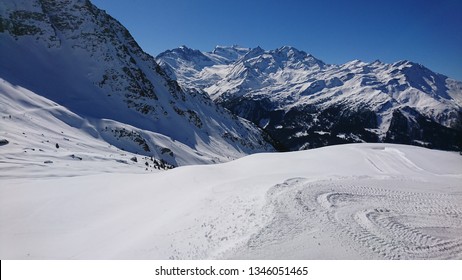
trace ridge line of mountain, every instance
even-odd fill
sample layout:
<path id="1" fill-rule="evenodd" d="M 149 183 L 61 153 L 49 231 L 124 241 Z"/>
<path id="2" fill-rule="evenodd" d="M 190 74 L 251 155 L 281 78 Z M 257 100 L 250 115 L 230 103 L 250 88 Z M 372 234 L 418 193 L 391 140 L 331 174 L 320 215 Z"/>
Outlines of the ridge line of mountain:
<path id="1" fill-rule="evenodd" d="M 184 47 L 165 51 L 155 58 L 171 77 L 177 80 L 184 89 L 192 88 L 206 92 L 216 103 L 223 105 L 234 113 L 253 122 L 262 128 L 289 150 L 297 150 L 335 144 L 357 142 L 386 142 L 417 145 L 443 149 L 458 150 L 462 148 L 461 138 L 462 124 L 462 83 L 432 71 L 420 64 L 406 60 L 390 63 L 384 63 L 378 60 L 370 63 L 355 60 L 339 65 L 326 63 L 305 52 L 289 46 L 266 51 L 261 48 L 228 47 L 222 46 L 209 52 L 203 52 Z"/>

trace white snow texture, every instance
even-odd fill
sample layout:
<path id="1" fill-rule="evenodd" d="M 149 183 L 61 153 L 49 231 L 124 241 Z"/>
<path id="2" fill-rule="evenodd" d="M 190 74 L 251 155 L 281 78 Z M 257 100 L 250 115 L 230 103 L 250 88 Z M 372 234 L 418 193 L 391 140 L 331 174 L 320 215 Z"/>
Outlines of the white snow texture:
<path id="1" fill-rule="evenodd" d="M 349 144 L 288 153 L 275 153 L 262 130 L 222 108 L 201 92 L 182 88 L 164 72 L 176 76 L 171 67 L 163 71 L 153 58 L 144 52 L 120 23 L 85 0 L 1 0 L 0 9 L 0 259 L 462 259 L 462 156 L 458 153 L 394 144 Z M 328 66 L 310 56 L 287 47 L 279 49 L 280 55 L 291 56 L 302 55 L 304 62 L 290 71 L 280 71 L 268 53 L 260 49 L 218 46 L 211 54 L 196 53 L 197 63 L 182 67 L 183 87 L 200 74 L 205 90 L 218 99 L 223 91 L 242 87 L 224 82 L 227 75 L 253 75 L 244 69 L 247 62 L 277 67 L 265 79 L 274 79 L 274 98 L 283 98 L 276 88 L 286 82 L 296 84 L 300 77 L 296 69 L 320 69 Z M 438 115 L 445 99 L 421 99 L 417 93 L 415 103 Z M 289 95 L 311 91 L 306 100 L 320 98 L 314 86 L 304 83 L 295 88 Z M 371 72 L 409 66 L 405 61 L 400 65 L 368 65 Z M 327 68 L 341 73 L 343 67 L 365 70 L 362 62 L 353 62 L 349 65 Z M 351 90 L 338 97 L 353 102 L 361 95 L 359 90 Z M 166 58 L 163 63 L 187 63 Z M 252 84 L 256 80 L 228 79 Z M 414 96 L 408 91 L 397 99 Z M 316 134 L 323 135 L 330 132 L 319 130 Z"/>

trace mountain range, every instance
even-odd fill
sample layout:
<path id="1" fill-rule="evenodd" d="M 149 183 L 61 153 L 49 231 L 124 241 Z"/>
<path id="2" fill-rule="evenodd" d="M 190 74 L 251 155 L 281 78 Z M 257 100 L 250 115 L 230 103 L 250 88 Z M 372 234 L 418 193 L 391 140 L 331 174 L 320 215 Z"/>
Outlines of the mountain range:
<path id="1" fill-rule="evenodd" d="M 354 61 L 341 65 L 328 64 L 291 46 L 268 51 L 258 47 L 218 46 L 210 53 L 183 47 L 164 52 L 155 58 L 143 51 L 123 25 L 87 0 L 1 0 L 0 5 L 0 259 L 135 259 L 288 259 L 462 259 L 462 158 L 458 152 L 437 149 L 461 150 L 462 84 L 410 61 L 392 63 Z M 386 143 L 366 143 L 331 145 L 352 142 L 388 142 L 420 145 L 436 149 Z M 438 269 L 438 274 L 458 275 L 450 271 Z M 274 151 L 303 150 L 283 154 Z M 21 271 L 28 271 L 21 263 Z"/>
<path id="2" fill-rule="evenodd" d="M 163 52 L 156 57 L 158 62 L 172 78 L 177 80 L 183 89 L 191 88 L 206 92 L 216 103 L 224 106 L 234 113 L 253 122 L 267 132 L 275 141 L 281 150 L 300 150 L 335 144 L 362 142 L 383 142 L 409 144 L 441 149 L 458 150 L 462 149 L 462 83 L 432 71 L 422 65 L 409 61 L 400 61 L 391 64 L 378 61 L 368 63 L 356 60 L 340 65 L 328 64 L 305 52 L 289 46 L 267 51 L 259 47 L 253 48 L 245 48 L 237 46 L 217 46 L 212 52 L 203 52 L 182 46 L 181 47 Z"/>

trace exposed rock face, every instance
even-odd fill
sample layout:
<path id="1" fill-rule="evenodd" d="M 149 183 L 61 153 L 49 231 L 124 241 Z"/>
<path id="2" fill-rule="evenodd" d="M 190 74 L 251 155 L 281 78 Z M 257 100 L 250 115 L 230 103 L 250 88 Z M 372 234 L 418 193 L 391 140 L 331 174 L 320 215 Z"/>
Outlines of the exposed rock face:
<path id="1" fill-rule="evenodd" d="M 89 121 L 97 127 L 96 138 L 99 134 L 113 144 L 118 146 L 117 135 L 109 135 L 111 131 L 120 131 L 125 128 L 133 132 L 133 141 L 139 144 L 143 153 L 163 158 L 173 164 L 225 161 L 255 152 L 272 151 L 273 147 L 267 142 L 263 132 L 251 123 L 233 115 L 219 105 L 212 102 L 208 95 L 192 90 L 185 91 L 163 71 L 153 58 L 142 50 L 127 30 L 116 20 L 86 0 L 7 0 L 0 3 L 0 45 L 2 52 L 0 63 L 8 66 L 0 68 L 0 77 L 11 83 L 31 90 L 67 108 Z M 159 152 L 168 146 L 174 155 L 195 154 L 176 160 Z M 164 135 L 165 142 L 157 143 L 149 133 Z M 98 125 L 99 120 L 114 120 L 111 124 Z"/>

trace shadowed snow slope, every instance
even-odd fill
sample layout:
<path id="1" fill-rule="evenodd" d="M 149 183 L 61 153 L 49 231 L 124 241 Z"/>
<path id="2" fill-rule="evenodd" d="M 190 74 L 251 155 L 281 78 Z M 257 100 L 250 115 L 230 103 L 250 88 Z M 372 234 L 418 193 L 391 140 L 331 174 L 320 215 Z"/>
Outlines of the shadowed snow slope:
<path id="1" fill-rule="evenodd" d="M 462 259 L 462 157 L 458 153 L 438 151 L 409 146 L 388 144 L 350 144 L 282 154 L 256 154 L 224 164 L 180 167 L 169 171 L 147 174 L 131 174 L 112 171 L 104 174 L 69 177 L 64 170 L 54 165 L 42 166 L 44 177 L 34 178 L 34 165 L 23 165 L 21 170 L 0 169 L 0 259 L 160 259 L 254 258 L 271 259 Z M 68 163 L 70 169 L 80 163 Z M 23 177 L 31 172 L 31 178 Z"/>
<path id="2" fill-rule="evenodd" d="M 79 129 L 84 126 L 79 135 L 98 139 L 120 149 L 164 160 L 173 165 L 223 162 L 253 153 L 274 150 L 263 137 L 262 131 L 248 121 L 239 118 L 213 103 L 207 95 L 191 91 L 186 93 L 166 75 L 153 58 L 142 50 L 127 30 L 116 20 L 86 0 L 5 0 L 0 2 L 0 68 L 1 96 L 0 105 L 2 117 L 16 117 L 8 126 L 18 125 L 18 117 L 27 118 L 32 110 L 49 110 L 46 120 L 42 118 L 41 125 L 52 129 L 52 122 L 65 122 L 70 128 Z M 37 103 L 23 102 L 28 99 L 43 100 Z M 12 137 L 17 137 L 11 130 Z"/>

